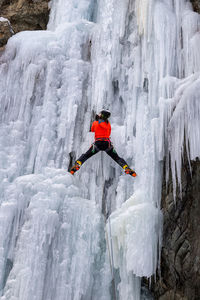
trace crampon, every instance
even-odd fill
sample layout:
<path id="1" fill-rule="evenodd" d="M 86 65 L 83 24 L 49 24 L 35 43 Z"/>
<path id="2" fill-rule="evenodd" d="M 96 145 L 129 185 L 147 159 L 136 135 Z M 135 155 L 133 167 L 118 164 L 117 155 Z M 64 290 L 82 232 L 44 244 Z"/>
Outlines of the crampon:
<path id="1" fill-rule="evenodd" d="M 76 162 L 74 166 L 71 168 L 69 172 L 70 172 L 73 176 L 75 172 L 79 170 L 81 166 L 81 162 Z"/>
<path id="2" fill-rule="evenodd" d="M 127 167 L 125 169 L 125 173 L 130 175 L 134 177 L 138 176 L 137 175 L 135 171 Z"/>

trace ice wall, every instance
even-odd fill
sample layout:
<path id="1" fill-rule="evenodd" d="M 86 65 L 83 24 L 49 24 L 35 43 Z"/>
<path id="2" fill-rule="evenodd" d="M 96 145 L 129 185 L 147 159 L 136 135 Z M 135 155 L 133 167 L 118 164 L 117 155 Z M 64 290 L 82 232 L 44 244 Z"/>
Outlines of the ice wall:
<path id="1" fill-rule="evenodd" d="M 73 178 L 63 170 L 48 168 L 41 174 L 34 174 L 18 177 L 9 187 L 4 195 L 5 200 L 1 207 L 1 253 L 1 286 L 4 284 L 5 276 L 12 263 L 12 269 L 6 283 L 1 299 L 76 299 L 87 298 L 99 299 L 108 297 L 108 292 L 102 290 L 107 286 L 105 285 L 101 287 L 101 278 L 100 269 L 98 275 L 95 274 L 102 264 L 99 252 L 104 243 L 99 243 L 101 233 L 103 233 L 103 228 L 101 224 L 101 218 L 94 204 L 82 197 L 81 192 L 74 184 Z M 17 243 L 14 250 L 13 248 L 17 239 Z M 102 288 L 98 291 L 97 285 Z"/>
<path id="2" fill-rule="evenodd" d="M 118 75 L 122 81 L 119 85 L 122 92 L 128 81 L 128 91 L 132 91 L 131 100 L 131 105 L 135 108 L 134 113 L 126 110 L 126 118 L 131 118 L 131 126 L 126 128 L 133 128 L 132 134 L 134 138 L 128 146 L 132 145 L 135 168 L 139 175 L 134 184 L 134 194 L 118 209 L 110 215 L 111 231 L 112 240 L 111 240 L 114 253 L 113 263 L 120 271 L 121 281 L 119 285 L 119 293 L 126 299 L 131 299 L 133 292 L 127 282 L 132 282 L 133 275 L 150 277 L 156 270 L 158 260 L 157 253 L 158 241 L 162 234 L 162 216 L 159 210 L 162 181 L 162 163 L 166 155 L 167 171 L 166 178 L 168 178 L 170 167 L 172 172 L 174 189 L 174 197 L 176 192 L 176 175 L 181 188 L 181 175 L 182 161 L 185 144 L 189 160 L 193 160 L 200 156 L 199 141 L 200 120 L 199 115 L 199 61 L 198 48 L 199 26 L 199 15 L 193 12 L 189 1 L 136 1 L 133 6 L 133 30 L 126 31 L 126 38 L 119 35 L 126 47 L 122 48 L 120 66 Z M 129 65 L 126 65 L 126 80 L 122 79 L 123 59 L 127 49 L 128 41 L 130 52 L 135 56 L 128 55 Z M 116 67 L 112 73 L 116 74 Z M 128 134 L 126 140 L 130 140 Z M 129 14 L 131 6 L 129 3 Z M 132 57 L 132 66 L 130 63 Z M 132 74 L 132 83 L 130 78 Z"/>
<path id="3" fill-rule="evenodd" d="M 6 50 L 0 59 L 0 88 L 1 92 L 0 101 L 1 118 L 0 135 L 0 162 L 1 191 L 0 224 L 1 229 L 0 248 L 0 291 L 1 299 L 30 299 L 107 299 L 111 297 L 110 289 L 111 278 L 104 232 L 104 219 L 101 213 L 101 209 L 92 201 L 88 200 L 89 193 L 87 188 L 67 172 L 72 155 L 87 134 L 90 125 L 91 57 L 91 32 L 94 26 L 89 20 L 94 11 L 93 2 L 83 1 L 80 7 L 75 4 L 70 7 L 73 18 L 65 19 L 69 6 L 53 2 L 49 26 L 50 30 L 34 32 L 23 32 L 10 39 Z"/>
<path id="4" fill-rule="evenodd" d="M 53 1 L 51 3 L 51 13 L 47 31 L 25 32 L 13 36 L 9 41 L 5 52 L 0 58 L 0 179 L 0 228 L 0 279 L 1 299 L 39 300 L 56 299 L 115 299 L 132 300 L 140 299 L 141 276 L 149 277 L 155 273 L 159 257 L 159 247 L 161 243 L 162 217 L 160 210 L 163 158 L 170 153 L 173 177 L 175 182 L 175 165 L 180 183 L 181 158 L 185 135 L 189 158 L 193 159 L 199 155 L 199 104 L 197 87 L 199 82 L 199 16 L 192 11 L 188 2 L 183 0 L 171 1 L 87 0 Z M 93 140 L 93 134 L 89 133 L 92 115 L 103 107 L 111 110 L 112 141 L 117 151 L 138 174 L 136 180 L 124 174 L 120 168 L 103 153 L 91 158 L 74 177 L 67 173 L 68 167 L 82 152 L 87 150 Z M 103 214 L 109 217 L 105 232 Z M 108 237 L 106 246 L 105 233 Z"/>

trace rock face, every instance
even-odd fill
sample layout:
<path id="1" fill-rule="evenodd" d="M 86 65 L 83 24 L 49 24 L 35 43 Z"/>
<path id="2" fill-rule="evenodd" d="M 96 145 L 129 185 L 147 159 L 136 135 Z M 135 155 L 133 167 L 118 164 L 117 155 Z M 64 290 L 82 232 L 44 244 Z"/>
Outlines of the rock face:
<path id="1" fill-rule="evenodd" d="M 155 299 L 164 300 L 182 299 L 183 300 L 200 300 L 200 216 L 200 161 L 191 162 L 192 172 L 191 174 L 188 164 L 184 164 L 182 171 L 182 199 L 180 194 L 177 195 L 176 203 L 174 202 L 172 184 L 170 179 L 167 192 L 164 185 L 163 187 L 163 192 L 162 203 L 164 218 L 163 245 L 161 263 L 161 278 L 158 278 L 157 283 L 154 283 L 153 288 Z"/>
<path id="2" fill-rule="evenodd" d="M 4 46 L 7 42 L 8 38 L 14 33 L 11 27 L 10 23 L 7 19 L 0 17 L 0 48 Z"/>
<path id="3" fill-rule="evenodd" d="M 191 0 L 192 6 L 193 4 L 194 11 L 198 12 L 199 14 L 200 12 L 200 0 Z"/>
<path id="4" fill-rule="evenodd" d="M 9 21 L 14 32 L 15 33 L 26 30 L 45 30 L 48 22 L 49 11 L 48 4 L 48 0 L 9 0 L 11 1 L 5 0 L 0 0 L 0 17 L 7 18 Z M 12 34 L 9 28 L 8 23 L 4 22 L 3 23 L 0 18 L 0 47 L 6 44 L 8 39 Z"/>

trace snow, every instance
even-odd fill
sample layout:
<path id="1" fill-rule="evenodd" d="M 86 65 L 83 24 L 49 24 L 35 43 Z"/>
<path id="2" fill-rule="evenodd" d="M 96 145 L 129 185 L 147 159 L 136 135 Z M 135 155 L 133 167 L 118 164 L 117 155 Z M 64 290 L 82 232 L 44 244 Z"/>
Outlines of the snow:
<path id="1" fill-rule="evenodd" d="M 7 18 L 1 17 L 0 18 L 0 22 L 8 22 L 9 24 L 9 20 Z"/>
<path id="2" fill-rule="evenodd" d="M 9 39 L 6 49 L 0 58 L 0 214 L 0 300 L 15 300 L 113 299 L 112 280 L 114 280 L 117 297 L 124 300 L 140 300 L 141 276 L 151 277 L 159 266 L 162 236 L 162 214 L 160 208 L 162 183 L 163 159 L 167 160 L 167 178 L 171 167 L 175 194 L 176 176 L 180 187 L 183 150 L 186 145 L 188 159 L 193 160 L 200 156 L 199 62 L 199 15 L 193 12 L 187 1 L 153 0 L 149 1 L 107 0 L 98 1 L 86 0 L 56 1 L 52 0 L 48 31 L 22 32 Z M 123 174 L 123 170 L 104 153 L 99 153 L 84 164 L 74 177 L 67 173 L 70 162 L 88 149 L 94 139 L 89 130 L 93 115 L 103 108 L 108 109 L 112 112 L 111 118 L 112 130 L 111 139 L 117 151 L 138 174 L 136 178 Z"/>

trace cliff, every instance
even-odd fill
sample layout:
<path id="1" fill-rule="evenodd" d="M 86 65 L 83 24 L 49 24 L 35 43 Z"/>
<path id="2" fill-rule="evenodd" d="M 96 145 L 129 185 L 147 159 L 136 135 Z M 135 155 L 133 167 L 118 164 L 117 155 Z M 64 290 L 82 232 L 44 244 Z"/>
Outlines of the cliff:
<path id="1" fill-rule="evenodd" d="M 198 12 L 199 14 L 200 12 L 200 0 L 191 0 L 192 6 L 193 4 L 194 11 Z"/>
<path id="2" fill-rule="evenodd" d="M 14 0 L 8 1 L 4 0 L 0 0 L 0 47 L 4 46 L 9 38 L 14 33 L 27 30 L 45 30 L 48 22 L 49 13 L 48 0 L 39 0 L 35 1 L 31 0 Z"/>
<path id="3" fill-rule="evenodd" d="M 161 276 L 157 278 L 157 282 L 153 286 L 153 288 L 155 299 L 164 300 L 180 299 L 191 300 L 195 300 L 200 299 L 200 249 L 199 245 L 200 241 L 199 235 L 200 229 L 199 217 L 200 213 L 200 163 L 198 160 L 195 162 L 191 162 L 191 172 L 188 163 L 184 163 L 182 170 L 182 193 L 177 193 L 176 203 L 173 198 L 172 180 L 170 179 L 167 186 L 163 181 L 162 202 L 162 206 L 164 217 L 163 239 L 163 243 L 161 263 Z"/>

